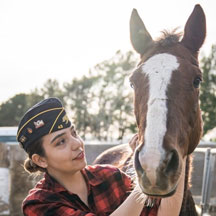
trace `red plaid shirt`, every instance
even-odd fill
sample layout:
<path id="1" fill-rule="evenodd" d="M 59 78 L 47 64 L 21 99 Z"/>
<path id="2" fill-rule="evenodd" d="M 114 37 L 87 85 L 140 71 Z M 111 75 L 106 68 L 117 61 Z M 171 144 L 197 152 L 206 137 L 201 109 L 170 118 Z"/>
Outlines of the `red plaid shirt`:
<path id="1" fill-rule="evenodd" d="M 87 183 L 88 189 L 88 202 L 89 206 L 86 206 L 77 195 L 69 192 L 62 186 L 53 178 L 46 173 L 44 177 L 29 193 L 29 194 L 23 202 L 23 211 L 24 215 L 35 216 L 49 216 L 53 215 L 58 216 L 104 216 L 109 215 L 126 199 L 129 194 L 131 190 L 131 181 L 129 177 L 118 169 L 114 167 L 106 165 L 107 166 L 98 165 L 94 166 L 88 166 L 81 171 Z M 143 216 L 153 216 L 157 215 L 157 208 L 144 208 L 141 214 Z"/>

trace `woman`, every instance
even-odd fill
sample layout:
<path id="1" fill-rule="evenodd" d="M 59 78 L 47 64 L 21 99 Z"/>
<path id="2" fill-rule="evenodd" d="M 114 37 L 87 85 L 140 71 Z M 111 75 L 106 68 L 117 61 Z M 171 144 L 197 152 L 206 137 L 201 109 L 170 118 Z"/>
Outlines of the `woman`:
<path id="1" fill-rule="evenodd" d="M 17 134 L 17 138 L 21 145 L 28 154 L 29 158 L 25 162 L 24 167 L 28 172 L 33 173 L 38 171 L 45 172 L 44 178 L 31 190 L 23 202 L 23 211 L 24 215 L 55 215 L 92 216 L 97 215 L 101 216 L 106 215 L 116 216 L 161 215 L 169 216 L 168 211 L 172 211 L 172 216 L 178 215 L 180 210 L 182 200 L 184 175 L 182 175 L 175 197 L 174 202 L 169 198 L 162 200 L 157 214 L 157 208 L 144 208 L 145 196 L 137 185 L 131 193 L 131 181 L 129 177 L 116 168 L 108 165 L 86 166 L 83 142 L 76 133 L 74 126 L 72 126 L 60 101 L 56 98 L 49 98 L 40 102 L 27 111 L 20 122 Z M 132 139 L 132 146 L 136 144 L 137 136 Z"/>

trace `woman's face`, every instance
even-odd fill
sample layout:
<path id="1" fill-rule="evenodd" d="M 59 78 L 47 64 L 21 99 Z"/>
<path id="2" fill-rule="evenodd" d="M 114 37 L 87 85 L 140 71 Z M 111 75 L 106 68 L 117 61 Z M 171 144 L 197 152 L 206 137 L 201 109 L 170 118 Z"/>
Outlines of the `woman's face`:
<path id="1" fill-rule="evenodd" d="M 73 126 L 72 127 L 60 130 L 44 136 L 43 139 L 43 146 L 45 153 L 46 168 L 49 174 L 55 176 L 59 174 L 69 174 L 74 173 L 82 169 L 86 166 L 86 161 L 84 153 L 84 146 L 83 142 L 79 136 L 77 135 L 75 130 Z"/>

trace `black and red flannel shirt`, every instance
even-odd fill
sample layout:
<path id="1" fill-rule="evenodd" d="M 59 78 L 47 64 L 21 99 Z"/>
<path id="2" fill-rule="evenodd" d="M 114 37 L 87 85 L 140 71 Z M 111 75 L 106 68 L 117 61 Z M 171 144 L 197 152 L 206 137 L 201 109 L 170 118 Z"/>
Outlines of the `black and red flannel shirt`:
<path id="1" fill-rule="evenodd" d="M 131 190 L 131 181 L 129 177 L 118 169 L 112 166 L 106 165 L 97 165 L 95 166 L 88 166 L 81 171 L 87 183 L 88 191 L 88 202 L 89 206 L 86 206 L 77 195 L 69 192 L 62 186 L 53 178 L 46 173 L 43 179 L 30 191 L 28 195 L 23 202 L 23 211 L 24 215 L 33 216 L 70 216 L 105 216 L 109 215 L 126 199 L 129 194 Z M 153 216 L 157 215 L 157 209 L 151 208 L 144 208 L 140 216 Z"/>

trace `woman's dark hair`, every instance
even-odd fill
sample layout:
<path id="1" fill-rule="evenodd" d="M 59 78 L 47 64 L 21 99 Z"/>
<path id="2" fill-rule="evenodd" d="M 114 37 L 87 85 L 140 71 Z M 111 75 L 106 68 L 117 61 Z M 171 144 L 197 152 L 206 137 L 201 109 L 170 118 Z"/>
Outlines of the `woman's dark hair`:
<path id="1" fill-rule="evenodd" d="M 26 171 L 31 174 L 34 173 L 46 172 L 46 169 L 39 166 L 32 161 L 32 159 L 31 159 L 33 154 L 38 154 L 38 155 L 43 157 L 45 156 L 45 152 L 42 144 L 43 142 L 43 138 L 40 138 L 40 139 L 36 141 L 30 145 L 29 146 L 26 150 L 27 154 L 28 152 L 28 157 L 24 162 L 24 167 L 25 171 Z"/>

